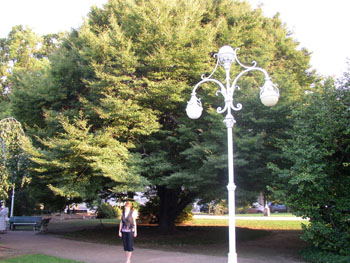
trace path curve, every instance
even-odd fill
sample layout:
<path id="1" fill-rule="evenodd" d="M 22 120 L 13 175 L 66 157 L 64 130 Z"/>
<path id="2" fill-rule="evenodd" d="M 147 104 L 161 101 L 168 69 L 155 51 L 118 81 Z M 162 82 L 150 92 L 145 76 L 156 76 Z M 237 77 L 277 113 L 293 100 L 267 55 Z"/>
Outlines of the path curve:
<path id="1" fill-rule="evenodd" d="M 76 260 L 91 263 L 124 263 L 124 253 L 122 246 L 108 245 L 77 241 L 60 238 L 56 236 L 44 234 L 39 234 L 32 231 L 9 231 L 6 235 L 1 235 L 0 244 L 0 254 L 9 256 L 38 253 Z M 149 249 L 135 248 L 132 260 L 133 263 L 219 263 L 227 263 L 227 257 L 219 256 L 212 256 L 168 251 L 164 251 Z M 292 258 L 283 258 L 271 254 L 266 256 L 242 253 L 238 258 L 239 263 L 294 263 L 303 262 Z"/>
<path id="2" fill-rule="evenodd" d="M 10 231 L 6 234 L 1 236 L 1 247 L 6 248 L 7 251 L 12 250 L 12 254 L 15 255 L 38 253 L 60 257 L 82 261 L 89 263 L 124 263 L 125 259 L 124 252 L 121 246 L 107 245 L 70 240 L 48 235 L 37 234 L 32 231 Z M 227 262 L 226 257 L 221 257 L 197 255 L 175 252 L 169 252 L 147 249 L 136 248 L 132 260 L 133 263 L 141 262 L 144 263 L 196 263 L 201 262 L 216 263 Z"/>

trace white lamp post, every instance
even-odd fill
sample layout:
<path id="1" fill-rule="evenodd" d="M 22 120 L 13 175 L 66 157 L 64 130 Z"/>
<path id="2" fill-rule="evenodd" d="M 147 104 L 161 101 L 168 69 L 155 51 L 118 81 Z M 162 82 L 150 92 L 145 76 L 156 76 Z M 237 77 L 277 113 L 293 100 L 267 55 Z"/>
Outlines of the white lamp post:
<path id="1" fill-rule="evenodd" d="M 273 106 L 278 102 L 279 96 L 279 91 L 276 85 L 273 84 L 269 76 L 265 70 L 256 66 L 258 64 L 254 61 L 250 67 L 244 65 L 238 60 L 237 55 L 238 47 L 235 51 L 231 46 L 226 45 L 219 49 L 218 53 L 214 55 L 217 59 L 217 63 L 213 71 L 208 77 L 202 76 L 202 80 L 196 84 L 191 94 L 191 98 L 187 105 L 186 112 L 190 119 L 198 119 L 201 115 L 203 108 L 200 100 L 196 96 L 196 89 L 202 84 L 206 82 L 213 82 L 219 85 L 221 89 L 216 92 L 216 95 L 221 94 L 224 98 L 225 104 L 224 108 L 218 107 L 216 112 L 221 113 L 227 112 L 224 122 L 227 128 L 228 150 L 228 186 L 227 184 L 229 203 L 229 246 L 228 263 L 237 263 L 236 243 L 235 220 L 235 192 L 236 186 L 234 183 L 233 147 L 232 129 L 236 121 L 235 120 L 231 112 L 232 110 L 237 111 L 242 110 L 242 104 L 233 105 L 233 97 L 235 90 L 240 88 L 236 85 L 239 78 L 248 72 L 255 70 L 262 72 L 265 76 L 265 82 L 260 91 L 260 98 L 262 103 L 266 106 Z M 218 66 L 219 65 L 224 67 L 226 74 L 226 86 L 218 80 L 211 78 Z M 236 61 L 244 70 L 236 76 L 231 85 L 230 70 L 231 64 Z"/>

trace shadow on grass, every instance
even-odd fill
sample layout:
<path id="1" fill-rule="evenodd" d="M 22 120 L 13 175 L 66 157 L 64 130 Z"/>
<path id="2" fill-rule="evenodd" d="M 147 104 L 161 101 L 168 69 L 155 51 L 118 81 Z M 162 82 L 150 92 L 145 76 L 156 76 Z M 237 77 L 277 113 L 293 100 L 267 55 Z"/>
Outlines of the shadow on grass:
<path id="1" fill-rule="evenodd" d="M 216 256 L 227 256 L 228 250 L 228 226 L 212 225 L 199 225 L 177 226 L 174 233 L 170 235 L 163 235 L 159 233 L 156 226 L 138 224 L 138 236 L 135 240 L 135 247 L 167 251 Z M 254 229 L 242 227 L 236 227 L 237 241 L 237 252 L 241 257 L 254 258 L 258 260 L 262 258 L 270 259 L 273 257 L 277 258 L 274 262 L 303 262 L 298 257 L 298 250 L 306 246 L 300 238 L 301 231 L 299 226 L 298 228 L 291 227 L 292 230 L 282 230 L 279 228 L 271 230 Z M 53 221 L 49 226 L 49 230 L 46 234 L 52 234 L 73 240 L 120 246 L 121 250 L 122 242 L 118 235 L 119 220 L 107 220 L 75 220 Z M 249 224 L 257 225 L 249 219 Z M 288 221 L 283 221 L 283 225 L 288 225 Z M 263 227 L 270 226 L 268 221 Z M 287 258 L 293 259 L 290 261 L 284 260 Z"/>
<path id="2" fill-rule="evenodd" d="M 212 255 L 226 255 L 228 251 L 228 226 L 177 226 L 173 234 L 166 235 L 159 233 L 156 226 L 142 225 L 138 225 L 138 236 L 135 240 L 135 246 L 141 248 L 157 249 L 170 251 L 174 251 L 203 254 Z M 75 240 L 104 244 L 117 245 L 121 245 L 121 241 L 118 235 L 118 225 L 114 224 L 107 224 L 72 232 L 56 232 L 53 234 L 60 234 L 62 237 Z M 236 228 L 237 243 L 252 240 L 256 240 L 267 236 L 271 234 L 271 231 L 261 230 L 254 230 L 243 228 Z"/>

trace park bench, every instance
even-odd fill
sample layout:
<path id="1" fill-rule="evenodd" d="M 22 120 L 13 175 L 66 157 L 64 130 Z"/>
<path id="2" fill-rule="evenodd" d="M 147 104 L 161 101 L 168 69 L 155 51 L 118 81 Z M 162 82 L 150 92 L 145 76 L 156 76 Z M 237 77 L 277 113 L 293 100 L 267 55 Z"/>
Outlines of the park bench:
<path id="1" fill-rule="evenodd" d="M 10 230 L 15 230 L 16 226 L 32 226 L 34 231 L 38 230 L 45 231 L 46 231 L 48 224 L 51 218 L 47 218 L 43 219 L 42 218 L 41 216 L 14 216 L 9 219 Z"/>

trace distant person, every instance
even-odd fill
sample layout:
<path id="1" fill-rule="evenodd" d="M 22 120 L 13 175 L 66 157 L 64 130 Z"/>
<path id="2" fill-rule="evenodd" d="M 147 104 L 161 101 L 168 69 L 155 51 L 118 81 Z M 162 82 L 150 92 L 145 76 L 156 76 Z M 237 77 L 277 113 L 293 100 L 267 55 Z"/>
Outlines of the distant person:
<path id="1" fill-rule="evenodd" d="M 137 224 L 136 226 L 137 211 L 133 209 L 132 205 L 133 206 L 131 202 L 127 201 L 125 204 L 123 213 L 121 219 L 119 229 L 119 237 L 121 237 L 123 241 L 124 249 L 126 253 L 126 263 L 130 263 L 131 258 L 133 250 L 134 250 L 134 240 L 137 236 Z"/>
<path id="2" fill-rule="evenodd" d="M 8 209 L 3 202 L 2 204 L 1 202 L 0 213 L 0 234 L 2 234 L 6 233 L 7 225 L 8 213 Z"/>

